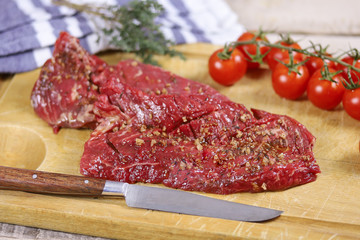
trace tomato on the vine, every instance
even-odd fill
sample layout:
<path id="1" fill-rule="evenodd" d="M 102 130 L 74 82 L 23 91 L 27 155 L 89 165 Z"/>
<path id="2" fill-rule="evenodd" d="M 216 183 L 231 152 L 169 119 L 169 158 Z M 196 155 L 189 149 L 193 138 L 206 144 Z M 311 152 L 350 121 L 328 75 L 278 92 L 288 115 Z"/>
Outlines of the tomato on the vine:
<path id="1" fill-rule="evenodd" d="M 237 47 L 244 55 L 248 63 L 248 69 L 256 69 L 260 67 L 260 64 L 257 62 L 252 62 L 250 57 L 249 54 L 251 55 L 255 55 L 257 52 L 257 45 L 255 44 L 248 44 L 244 45 L 238 45 Z M 265 38 L 263 39 L 259 36 L 255 38 L 255 34 L 250 32 L 244 32 L 237 40 L 238 42 L 249 41 L 254 39 L 254 37 L 256 41 L 260 41 L 263 40 L 267 41 L 267 39 Z M 265 54 L 269 49 L 269 47 L 265 46 L 261 46 L 260 48 L 260 52 L 261 54 Z"/>
<path id="2" fill-rule="evenodd" d="M 360 88 L 358 88 L 351 90 L 347 89 L 345 90 L 344 95 L 342 101 L 343 106 L 346 112 L 353 118 L 357 120 L 360 120 Z"/>
<path id="3" fill-rule="evenodd" d="M 356 60 L 356 62 L 354 62 L 355 60 L 354 58 L 350 56 L 347 56 L 341 59 L 341 60 L 346 63 L 352 65 L 357 68 L 360 68 L 360 59 Z M 347 82 L 351 82 L 349 80 L 348 73 L 348 69 L 346 66 L 339 64 L 337 68 L 337 70 L 341 70 L 342 72 L 343 77 Z M 360 81 L 360 73 L 353 70 L 350 70 L 350 74 L 352 79 L 354 83 L 356 83 Z"/>
<path id="4" fill-rule="evenodd" d="M 319 69 L 321 69 L 324 65 L 324 61 L 327 63 L 328 68 L 332 68 L 335 69 L 336 67 L 336 66 L 335 62 L 331 61 L 327 59 L 324 60 L 320 58 L 320 57 L 309 56 L 308 58 L 307 56 L 307 60 L 305 64 L 307 67 L 309 71 L 310 76 L 314 73 Z M 331 54 L 326 53 L 324 54 L 330 57 L 331 57 Z"/>
<path id="5" fill-rule="evenodd" d="M 272 73 L 272 85 L 275 92 L 280 96 L 287 99 L 291 100 L 295 100 L 302 96 L 306 90 L 307 85 L 309 77 L 308 69 L 303 65 L 297 67 L 297 70 L 299 73 L 293 71 L 289 73 L 288 67 L 280 63 L 278 63 L 274 69 Z"/>
<path id="6" fill-rule="evenodd" d="M 284 61 L 289 59 L 289 54 L 288 50 L 276 48 L 271 48 L 270 52 L 266 55 L 265 60 L 267 63 L 270 69 L 272 70 L 276 67 L 279 62 L 278 60 L 284 62 Z M 300 45 L 298 43 L 294 42 L 289 43 L 285 41 L 283 41 L 278 43 L 282 44 L 281 45 L 294 48 L 295 49 L 301 49 Z M 297 52 L 293 51 L 293 56 L 294 60 L 302 61 L 304 57 L 302 53 Z"/>
<path id="7" fill-rule="evenodd" d="M 345 89 L 341 81 L 342 79 L 341 74 L 338 74 L 332 77 L 333 82 L 329 80 L 322 79 L 322 75 L 321 73 L 322 69 L 318 69 L 311 77 L 308 83 L 307 90 L 307 96 L 310 101 L 317 107 L 326 110 L 331 110 L 338 106 L 342 100 L 344 93 Z M 335 73 L 336 71 L 335 69 L 329 68 L 329 73 Z"/>
<path id="8" fill-rule="evenodd" d="M 235 48 L 232 51 L 229 59 L 222 59 L 219 55 L 219 53 L 223 52 L 223 49 L 219 49 L 214 52 L 210 57 L 208 63 L 209 73 L 213 80 L 223 85 L 228 86 L 232 85 L 238 81 L 243 77 L 246 72 L 247 68 L 247 62 L 242 52 Z"/>

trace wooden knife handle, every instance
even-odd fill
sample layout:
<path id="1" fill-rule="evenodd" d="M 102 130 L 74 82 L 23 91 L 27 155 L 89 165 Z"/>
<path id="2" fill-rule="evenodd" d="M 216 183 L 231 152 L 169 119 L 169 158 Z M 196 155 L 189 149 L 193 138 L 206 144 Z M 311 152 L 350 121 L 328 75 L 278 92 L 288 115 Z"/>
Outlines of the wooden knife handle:
<path id="1" fill-rule="evenodd" d="M 60 194 L 71 195 L 96 196 L 101 195 L 106 181 L 105 180 L 78 176 L 47 172 L 31 170 L 13 168 L 0 166 L 0 189 L 13 190 L 17 190 L 36 193 L 43 193 Z"/>

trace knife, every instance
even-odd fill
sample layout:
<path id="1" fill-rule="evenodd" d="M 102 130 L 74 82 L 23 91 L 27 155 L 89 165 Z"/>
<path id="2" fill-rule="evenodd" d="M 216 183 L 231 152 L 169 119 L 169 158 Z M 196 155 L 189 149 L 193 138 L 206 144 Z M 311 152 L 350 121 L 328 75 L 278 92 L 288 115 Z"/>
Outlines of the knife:
<path id="1" fill-rule="evenodd" d="M 282 211 L 266 208 L 242 204 L 208 197 L 201 195 L 180 190 L 145 186 L 105 180 L 80 176 L 14 168 L 0 166 L 0 189 L 15 190 L 37 193 L 68 195 L 94 196 L 109 195 L 119 195 L 125 197 L 126 204 L 130 207 L 193 215 L 241 221 L 256 222 L 260 222 L 272 219 L 281 215 Z"/>

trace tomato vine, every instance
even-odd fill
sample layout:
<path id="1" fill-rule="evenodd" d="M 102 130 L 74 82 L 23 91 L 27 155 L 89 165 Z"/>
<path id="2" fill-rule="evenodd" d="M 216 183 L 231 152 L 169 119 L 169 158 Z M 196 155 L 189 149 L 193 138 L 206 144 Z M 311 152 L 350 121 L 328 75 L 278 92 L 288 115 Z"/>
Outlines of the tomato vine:
<path id="1" fill-rule="evenodd" d="M 325 47 L 320 44 L 316 44 L 310 41 L 310 46 L 305 48 L 301 48 L 298 43 L 291 38 L 289 34 L 280 35 L 280 40 L 274 43 L 269 41 L 266 36 L 267 33 L 260 29 L 257 33 L 246 32 L 235 41 L 227 43 L 221 50 L 217 50 L 217 55 L 222 61 L 217 63 L 217 68 L 221 70 L 217 74 L 217 79 L 214 80 L 224 85 L 233 85 L 242 78 L 244 68 L 251 68 L 255 69 L 264 64 L 267 64 L 272 72 L 272 82 L 274 90 L 281 97 L 293 100 L 298 99 L 302 94 L 306 92 L 308 98 L 316 107 L 327 110 L 332 110 L 342 102 L 345 111 L 353 118 L 360 120 L 360 53 L 356 48 L 352 48 L 335 56 L 328 53 L 328 46 Z M 234 65 L 234 58 L 232 54 L 237 49 L 242 52 L 246 62 L 236 63 L 241 67 L 235 68 L 226 67 Z M 209 61 L 209 72 L 213 71 L 215 65 Z M 224 76 L 237 76 L 236 78 L 224 79 Z M 235 74 L 236 70 L 241 68 L 242 74 Z"/>
<path id="2" fill-rule="evenodd" d="M 356 48 L 352 48 L 349 50 L 340 54 L 337 58 L 326 54 L 326 49 L 329 47 L 324 47 L 320 44 L 315 44 L 311 42 L 311 46 L 308 48 L 300 49 L 295 47 L 289 46 L 284 45 L 280 43 L 272 43 L 268 41 L 262 39 L 260 40 L 256 39 L 260 36 L 264 36 L 265 33 L 261 30 L 254 35 L 253 39 L 246 41 L 237 41 L 231 42 L 226 44 L 224 48 L 224 52 L 232 48 L 236 48 L 238 46 L 255 44 L 258 50 L 253 54 L 249 53 L 249 56 L 253 62 L 263 63 L 264 57 L 265 59 L 268 53 L 261 53 L 260 48 L 262 46 L 266 46 L 272 48 L 285 50 L 289 52 L 289 53 L 294 52 L 300 53 L 306 56 L 313 57 L 317 57 L 322 59 L 331 61 L 341 65 L 349 69 L 360 73 L 360 68 L 356 67 L 352 64 L 350 64 L 341 60 L 341 57 L 348 54 L 356 60 L 360 60 L 360 53 Z M 280 35 L 284 42 L 295 42 L 287 35 Z M 290 57 L 290 59 L 294 59 L 294 56 Z M 312 49 L 314 51 L 309 51 L 308 49 Z M 325 61 L 325 67 L 328 63 Z M 224 60 L 227 58 L 223 58 Z"/>

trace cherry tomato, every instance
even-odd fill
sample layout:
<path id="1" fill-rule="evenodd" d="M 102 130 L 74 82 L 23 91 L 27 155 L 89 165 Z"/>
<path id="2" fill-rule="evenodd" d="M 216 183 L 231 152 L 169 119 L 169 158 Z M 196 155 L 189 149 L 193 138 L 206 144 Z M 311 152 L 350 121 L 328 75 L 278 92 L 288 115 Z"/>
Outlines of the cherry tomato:
<path id="1" fill-rule="evenodd" d="M 347 56 L 341 59 L 342 61 L 351 65 L 354 65 L 354 67 L 359 68 L 360 68 L 360 59 L 358 60 L 354 63 L 354 58 L 350 56 Z M 343 78 L 348 82 L 349 82 L 348 73 L 348 69 L 347 67 L 340 64 L 339 63 L 337 69 L 342 71 Z M 354 83 L 357 83 L 360 79 L 360 73 L 352 70 L 350 71 L 351 77 Z"/>
<path id="2" fill-rule="evenodd" d="M 214 52 L 210 57 L 208 63 L 209 73 L 213 80 L 223 85 L 228 86 L 232 85 L 238 81 L 243 77 L 246 72 L 247 68 L 247 62 L 242 52 L 235 48 L 232 52 L 230 58 L 226 60 L 221 59 L 218 55 L 224 49 L 219 49 Z"/>
<path id="3" fill-rule="evenodd" d="M 283 62 L 288 59 L 289 59 L 289 53 L 287 50 L 283 49 L 275 48 L 271 48 L 270 52 L 267 55 L 265 59 L 270 69 L 273 70 L 279 62 L 275 59 L 277 59 Z M 301 48 L 298 43 L 288 43 L 283 41 L 279 43 L 282 44 L 280 45 L 291 47 L 297 49 L 301 49 Z M 303 54 L 293 51 L 293 54 L 294 60 L 302 61 L 304 58 Z"/>
<path id="4" fill-rule="evenodd" d="M 260 64 L 256 62 L 252 62 L 250 61 L 251 59 L 249 55 L 255 55 L 257 51 L 257 47 L 256 44 L 249 44 L 245 45 L 238 45 L 237 47 L 244 55 L 248 63 L 248 69 L 256 69 L 260 67 Z M 245 32 L 236 40 L 240 42 L 243 41 L 248 41 L 252 40 L 255 36 L 253 33 L 249 32 Z M 261 46 L 260 48 L 260 52 L 261 54 L 265 54 L 269 49 L 269 47 L 265 46 Z M 260 41 L 263 40 L 259 37 L 256 37 L 256 41 Z M 264 40 L 267 41 L 266 37 Z"/>
<path id="5" fill-rule="evenodd" d="M 309 75 L 308 70 L 304 65 L 298 67 L 297 69 L 300 74 L 298 74 L 295 72 L 289 72 L 288 68 L 284 65 L 279 62 L 274 69 L 272 73 L 272 84 L 275 91 L 278 95 L 284 98 L 291 100 L 295 100 L 302 96 L 306 90 L 307 84 L 309 79 Z"/>
<path id="6" fill-rule="evenodd" d="M 322 77 L 321 73 L 321 69 L 318 69 L 311 77 L 308 83 L 307 88 L 307 95 L 309 100 L 317 107 L 322 109 L 329 110 L 333 109 L 341 103 L 342 99 L 345 89 L 341 81 L 342 78 L 340 73 L 336 75 L 332 78 L 335 82 L 330 81 L 321 79 Z M 329 72 L 332 73 L 336 72 L 336 69 L 329 68 Z"/>
<path id="7" fill-rule="evenodd" d="M 342 103 L 345 110 L 351 117 L 357 120 L 360 120 L 360 88 L 359 88 L 352 90 L 346 89 L 343 96 Z"/>
<path id="8" fill-rule="evenodd" d="M 305 64 L 309 71 L 310 76 L 314 73 L 319 69 L 321 69 L 324 65 L 324 60 L 320 59 L 322 58 L 311 56 L 307 57 L 308 60 L 307 61 Z M 335 69 L 336 67 L 336 66 L 335 62 L 325 59 L 325 60 L 327 64 L 328 68 L 332 68 Z M 331 57 L 331 55 L 327 53 L 324 53 L 328 56 Z"/>

